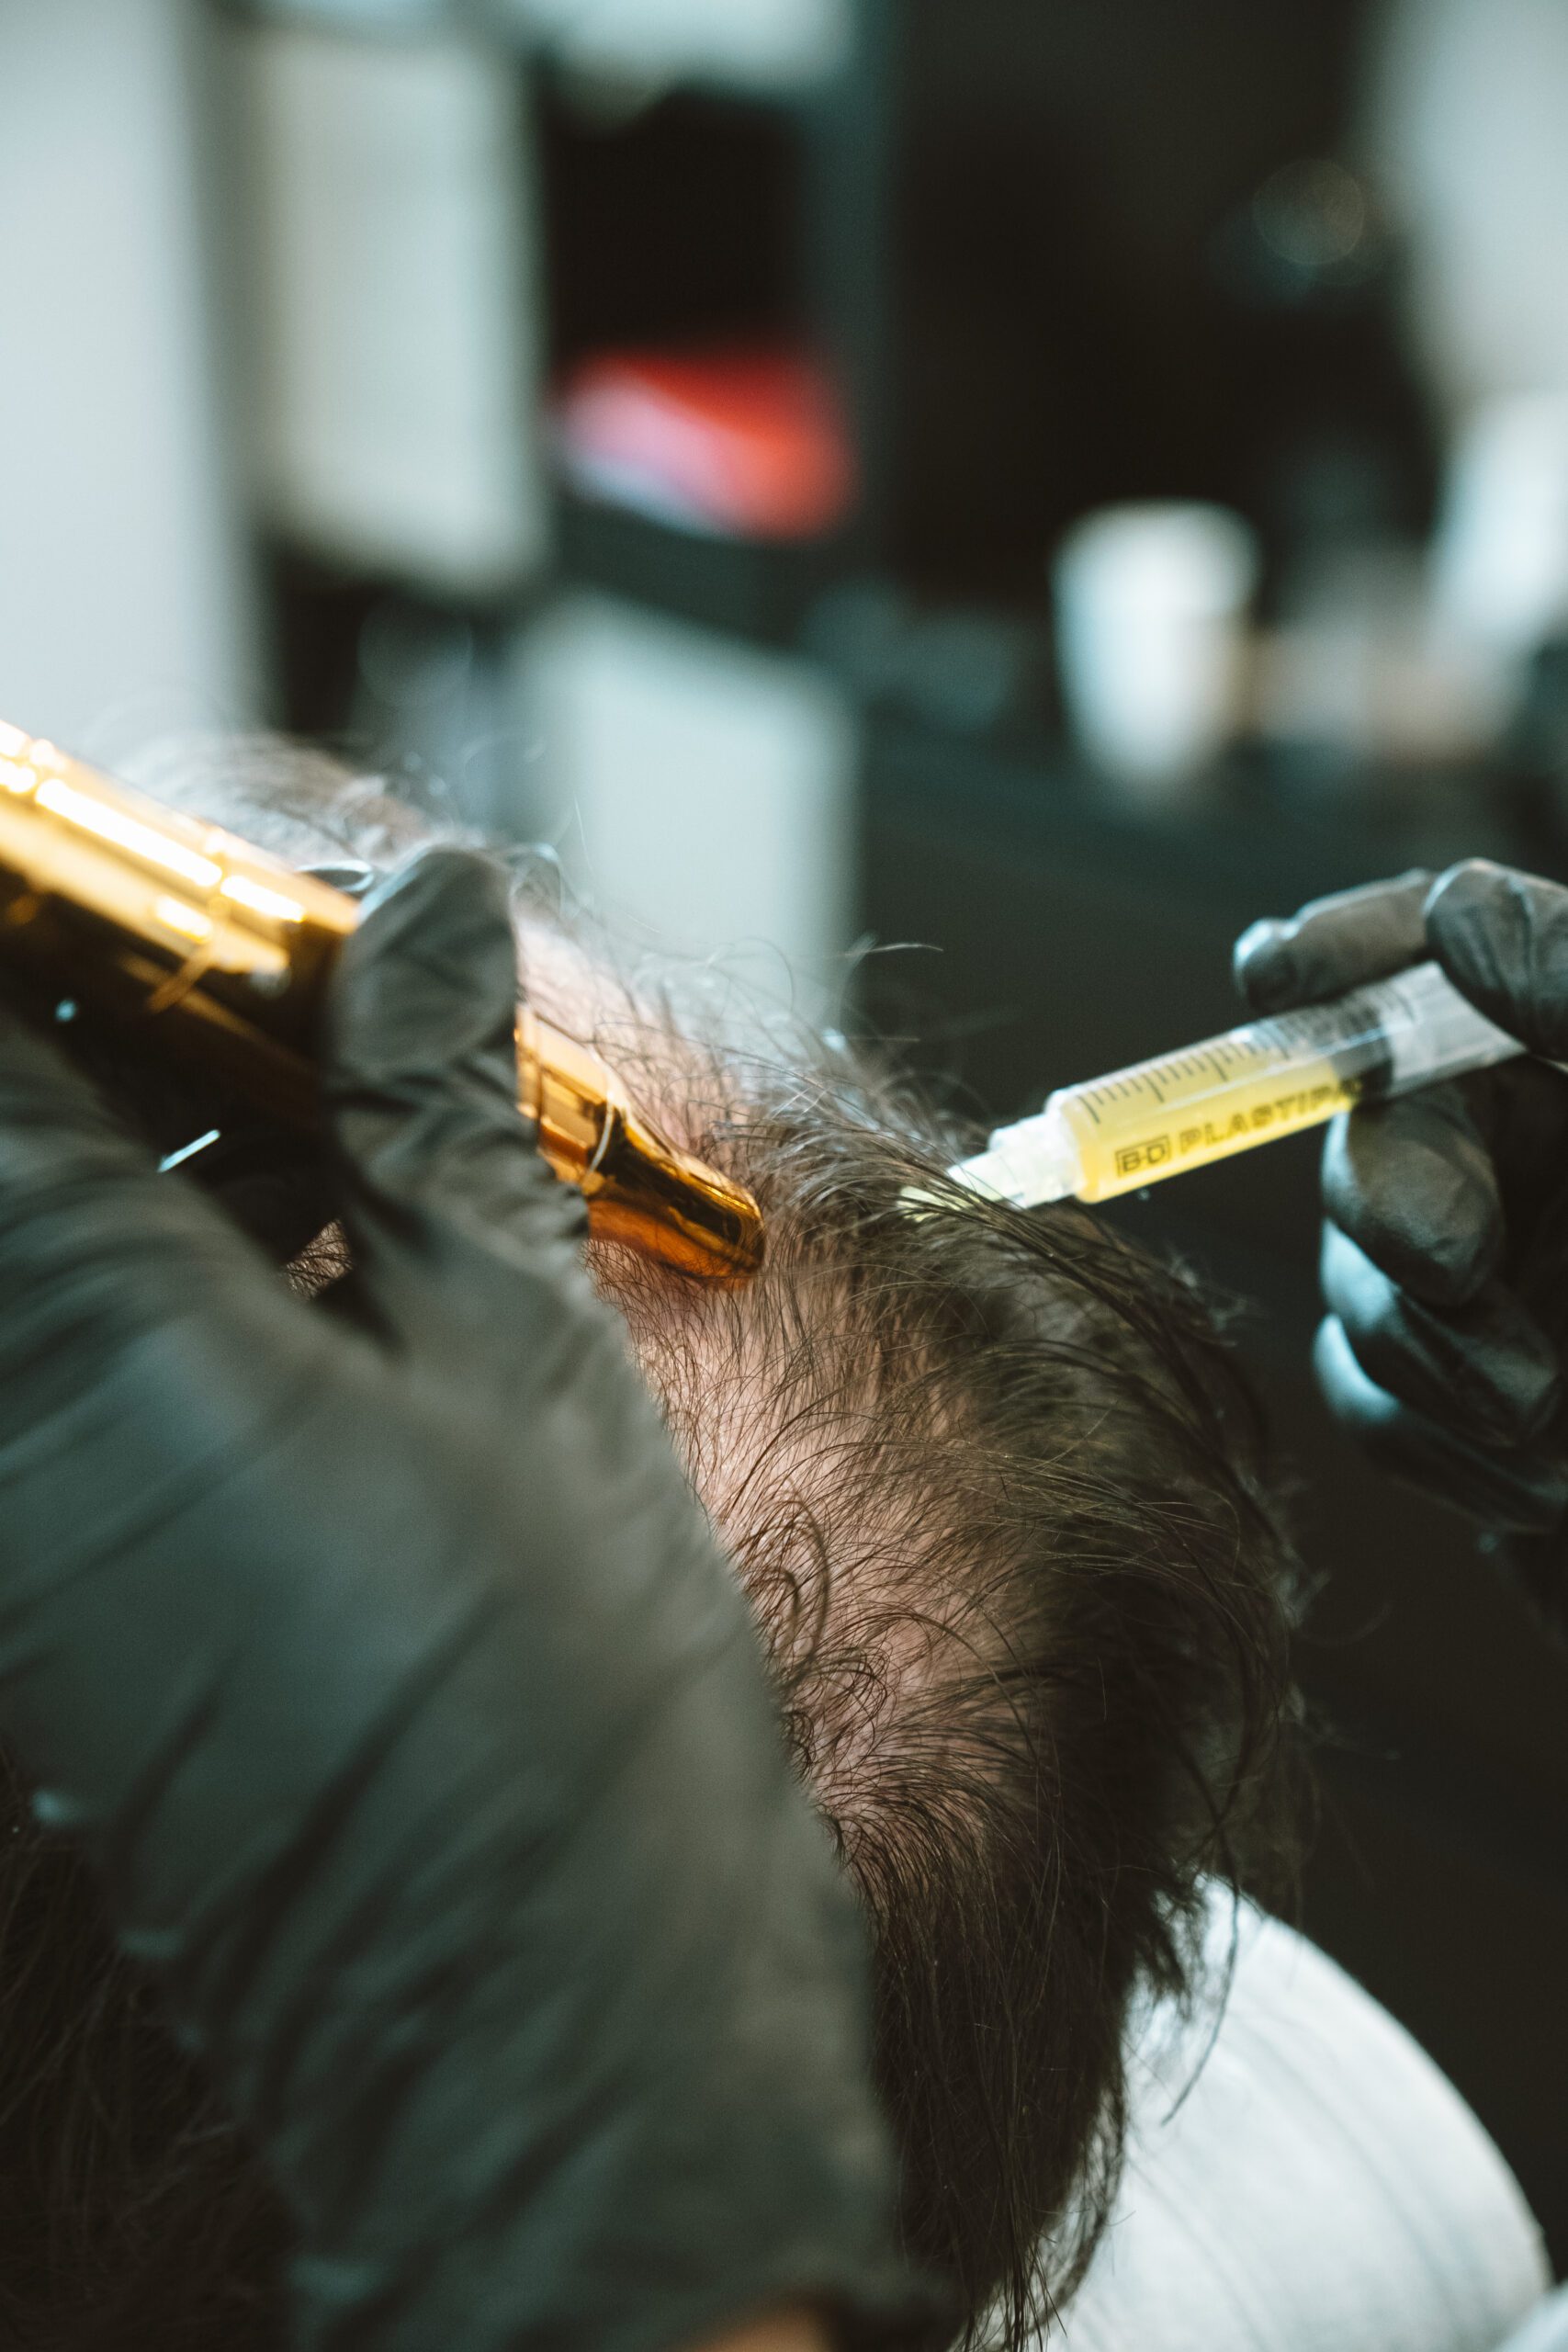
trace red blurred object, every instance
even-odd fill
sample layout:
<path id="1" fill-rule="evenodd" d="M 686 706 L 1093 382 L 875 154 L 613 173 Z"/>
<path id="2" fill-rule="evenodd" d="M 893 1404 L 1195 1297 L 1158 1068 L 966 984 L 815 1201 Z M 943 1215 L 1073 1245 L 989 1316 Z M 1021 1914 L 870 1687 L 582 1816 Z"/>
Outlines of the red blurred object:
<path id="1" fill-rule="evenodd" d="M 605 351 L 581 362 L 563 388 L 557 410 L 562 462 L 570 481 L 591 494 L 690 529 L 750 539 L 793 540 L 820 537 L 844 519 L 854 495 L 854 469 L 844 415 L 826 370 L 814 358 L 793 347 L 724 345 L 703 348 Z"/>

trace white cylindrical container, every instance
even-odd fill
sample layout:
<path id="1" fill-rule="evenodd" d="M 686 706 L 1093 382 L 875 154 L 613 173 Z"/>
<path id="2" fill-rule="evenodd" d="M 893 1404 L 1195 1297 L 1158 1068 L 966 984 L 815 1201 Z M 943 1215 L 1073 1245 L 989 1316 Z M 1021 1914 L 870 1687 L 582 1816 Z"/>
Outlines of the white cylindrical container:
<path id="1" fill-rule="evenodd" d="M 1247 611 L 1257 582 L 1258 560 L 1255 536 L 1239 515 L 1201 503 L 1150 503 L 1110 508 L 1089 517 L 1065 539 L 1055 566 L 1060 671 L 1070 726 L 1081 749 L 1104 774 L 1151 802 L 1178 798 L 1224 748 L 1234 733 L 1241 695 Z"/>

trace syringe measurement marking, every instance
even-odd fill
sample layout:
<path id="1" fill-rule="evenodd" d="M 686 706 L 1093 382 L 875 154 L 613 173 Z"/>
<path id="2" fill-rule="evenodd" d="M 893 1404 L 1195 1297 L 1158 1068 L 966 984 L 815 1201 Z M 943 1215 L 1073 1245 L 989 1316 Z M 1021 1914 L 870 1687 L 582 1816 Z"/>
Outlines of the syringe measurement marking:
<path id="1" fill-rule="evenodd" d="M 1217 1078 L 1222 1091 L 1247 1081 L 1245 1063 L 1268 1058 L 1257 1052 L 1244 1056 L 1233 1050 L 1228 1067 L 1225 1057 L 1217 1049 L 1200 1055 L 1188 1055 L 1115 1080 L 1105 1080 L 1073 1096 L 1099 1124 L 1099 1107 L 1145 1097 L 1164 1109 L 1169 1105 L 1167 1089 L 1181 1080 L 1207 1074 Z"/>
<path id="2" fill-rule="evenodd" d="M 1201 1107 L 1211 1115 L 1220 1107 L 1215 1099 L 1256 1082 L 1256 1075 L 1279 1062 L 1282 1040 L 1269 1036 L 1277 1023 L 1254 1023 L 1236 1035 L 1099 1082 L 1069 1096 L 1098 1128 L 1134 1102 L 1168 1111 L 1177 1107 L 1196 1114 Z M 1311 1022 L 1311 1035 L 1304 1037 L 1297 1027 L 1288 1059 L 1321 1061 L 1328 1057 L 1325 1048 L 1344 1047 L 1343 1024 L 1329 1018 Z M 1207 1077 L 1214 1085 L 1186 1102 L 1172 1102 L 1169 1091 Z M 1274 1074 L 1288 1086 L 1288 1069 L 1280 1069 Z M 1302 1055 L 1303 1044 L 1318 1050 Z"/>
<path id="3" fill-rule="evenodd" d="M 1338 1111 L 1418 1082 L 1427 1068 L 1481 1067 L 1517 1050 L 1513 1042 L 1472 1014 L 1475 1035 L 1462 1028 L 1463 1011 L 1434 967 L 1424 967 L 1400 981 L 1300 1013 L 1248 1023 L 1232 1033 L 1052 1096 L 1053 1117 L 1077 1127 L 1081 1175 L 1077 1196 L 1090 1203 L 1137 1188 L 1156 1178 L 1227 1156 L 1264 1138 L 1317 1125 Z M 1409 1029 L 1433 1028 L 1428 1062 L 1400 1055 Z"/>

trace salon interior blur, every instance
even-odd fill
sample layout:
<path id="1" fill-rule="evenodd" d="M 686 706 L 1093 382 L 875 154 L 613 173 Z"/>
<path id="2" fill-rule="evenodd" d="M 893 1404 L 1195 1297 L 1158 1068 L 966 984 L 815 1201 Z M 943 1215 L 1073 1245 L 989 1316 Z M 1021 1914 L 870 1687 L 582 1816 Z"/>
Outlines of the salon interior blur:
<path id="1" fill-rule="evenodd" d="M 1568 24 L 1551 0 L 14 0 L 1 11 L 0 713 L 113 770 L 154 740 L 276 727 L 325 745 L 462 825 L 544 849 L 562 881 L 626 925 L 840 1025 L 894 1036 L 948 1100 L 995 1124 L 1064 1085 L 1230 1026 L 1229 944 L 1250 921 L 1359 881 L 1478 853 L 1568 879 Z M 1322 1728 L 1323 1792 L 1301 1923 L 1420 2037 L 1495 2135 L 1567 2267 L 1568 1668 L 1449 1519 L 1378 1481 L 1329 1424 L 1312 1386 L 1317 1155 L 1303 1137 L 1118 1204 L 1128 1229 L 1177 1246 L 1249 1304 L 1239 1333 L 1299 1483 L 1298 1521 L 1319 1593 L 1302 1663 Z"/>

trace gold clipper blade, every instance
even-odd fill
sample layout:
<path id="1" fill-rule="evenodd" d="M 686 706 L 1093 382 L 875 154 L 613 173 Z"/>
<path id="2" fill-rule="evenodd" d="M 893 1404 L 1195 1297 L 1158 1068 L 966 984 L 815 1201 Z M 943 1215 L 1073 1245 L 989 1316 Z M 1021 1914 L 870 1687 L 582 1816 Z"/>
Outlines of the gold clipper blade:
<path id="1" fill-rule="evenodd" d="M 229 832 L 172 810 L 19 729 L 0 723 L 0 954 L 33 967 L 68 997 L 166 1036 L 170 1053 L 208 1067 L 281 1120 L 310 1125 L 318 1114 L 314 1052 L 321 999 L 341 945 L 360 918 L 356 900 L 323 881 L 296 873 Z M 748 1280 L 763 1261 L 763 1217 L 750 1192 L 667 1140 L 635 1107 L 616 1075 L 599 1056 L 522 1005 L 518 1023 L 520 1102 L 536 1123 L 539 1150 L 556 1174 L 584 1191 L 593 1237 L 622 1243 L 689 1275 L 725 1281 Z"/>

